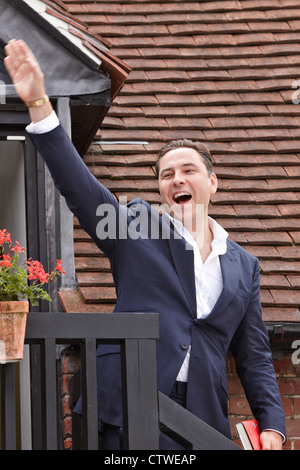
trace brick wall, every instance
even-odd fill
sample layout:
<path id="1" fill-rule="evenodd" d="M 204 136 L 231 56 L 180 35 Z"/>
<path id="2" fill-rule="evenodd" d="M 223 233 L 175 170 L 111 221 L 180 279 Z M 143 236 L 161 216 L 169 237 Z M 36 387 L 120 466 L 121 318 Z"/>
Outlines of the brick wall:
<path id="1" fill-rule="evenodd" d="M 278 382 L 286 417 L 287 435 L 287 441 L 283 450 L 300 450 L 300 364 L 293 364 L 292 359 L 293 350 L 289 344 L 283 351 L 279 346 L 272 348 L 275 369 L 277 374 Z M 80 366 L 80 360 L 78 351 L 72 348 L 63 350 L 62 357 L 62 406 L 64 446 L 67 449 L 72 450 L 73 446 L 72 437 L 72 412 L 71 410 L 75 400 L 74 387 L 74 378 Z M 229 409 L 231 428 L 234 441 L 239 445 L 241 445 L 236 435 L 235 424 L 243 419 L 251 419 L 252 414 L 236 372 L 233 358 L 229 354 L 227 360 L 228 380 L 229 402 Z"/>
<path id="2" fill-rule="evenodd" d="M 62 386 L 62 426 L 63 442 L 65 450 L 73 450 L 73 441 L 72 437 L 73 433 L 72 410 L 75 403 L 76 386 L 74 386 L 74 379 L 80 368 L 80 355 L 77 349 L 70 347 L 63 350 L 61 356 L 61 370 L 62 378 L 61 382 Z"/>

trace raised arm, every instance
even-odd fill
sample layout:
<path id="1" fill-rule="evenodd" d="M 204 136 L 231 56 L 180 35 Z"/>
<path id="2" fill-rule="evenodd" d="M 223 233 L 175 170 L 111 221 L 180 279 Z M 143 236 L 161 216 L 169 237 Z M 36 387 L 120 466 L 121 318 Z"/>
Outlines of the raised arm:
<path id="1" fill-rule="evenodd" d="M 100 238 L 97 226 L 106 214 L 104 209 L 111 208 L 110 216 L 116 219 L 111 223 L 120 221 L 120 211 L 125 212 L 120 207 L 113 195 L 93 176 L 84 163 L 61 125 L 50 131 L 42 134 L 30 134 L 35 146 L 47 165 L 52 176 L 56 187 L 65 198 L 70 209 L 79 220 L 82 227 L 94 240 L 101 250 L 108 254 L 116 248 L 118 239 L 114 234 L 103 234 L 107 236 Z M 11 40 L 5 48 L 5 65 L 19 96 L 27 105 L 32 123 L 36 123 L 44 120 L 52 114 L 53 108 L 46 93 L 44 81 L 44 75 L 34 55 L 23 40 Z"/>

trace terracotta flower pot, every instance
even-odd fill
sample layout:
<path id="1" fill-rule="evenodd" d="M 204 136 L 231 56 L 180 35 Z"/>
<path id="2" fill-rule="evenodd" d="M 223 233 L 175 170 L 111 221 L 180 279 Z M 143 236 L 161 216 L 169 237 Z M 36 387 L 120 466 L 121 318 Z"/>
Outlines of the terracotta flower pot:
<path id="1" fill-rule="evenodd" d="M 20 361 L 23 357 L 24 342 L 27 316 L 29 309 L 29 301 L 0 301 L 0 363 L 2 364 Z"/>

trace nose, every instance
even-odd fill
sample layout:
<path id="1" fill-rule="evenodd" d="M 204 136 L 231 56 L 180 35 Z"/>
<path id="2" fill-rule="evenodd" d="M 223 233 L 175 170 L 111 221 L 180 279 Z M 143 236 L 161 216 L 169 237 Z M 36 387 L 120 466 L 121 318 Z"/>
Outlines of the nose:
<path id="1" fill-rule="evenodd" d="M 184 178 L 182 173 L 181 172 L 177 172 L 174 174 L 173 183 L 175 186 L 179 185 L 184 184 Z"/>

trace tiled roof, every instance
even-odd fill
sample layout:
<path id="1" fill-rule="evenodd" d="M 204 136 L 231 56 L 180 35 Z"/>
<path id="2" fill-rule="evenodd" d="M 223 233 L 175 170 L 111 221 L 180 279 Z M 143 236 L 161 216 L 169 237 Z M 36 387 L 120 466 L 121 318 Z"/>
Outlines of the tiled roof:
<path id="1" fill-rule="evenodd" d="M 259 258 L 261 263 L 261 296 L 264 320 L 269 321 L 300 321 L 300 127 L 300 66 L 300 0 L 163 1 L 139 0 L 81 1 L 67 0 L 63 3 L 68 12 L 89 25 L 91 30 L 110 42 L 110 51 L 133 69 L 121 91 L 117 96 L 95 139 L 111 143 L 92 145 L 85 159 L 91 170 L 116 196 L 126 195 L 129 201 L 138 194 L 150 203 L 159 201 L 153 165 L 156 160 L 156 153 L 165 141 L 175 138 L 186 137 L 206 142 L 212 152 L 220 187 L 211 204 L 210 215 L 223 225 L 233 239 Z M 66 309 L 74 311 L 112 311 L 115 300 L 115 293 L 107 259 L 97 249 L 75 220 L 75 251 L 78 282 L 78 293 L 64 293 L 63 300 Z"/>

